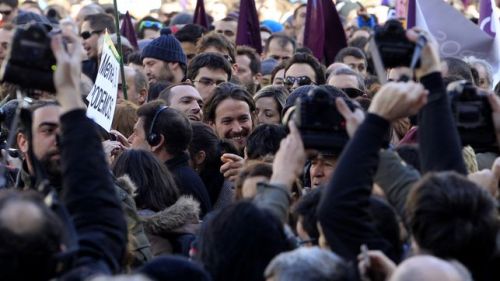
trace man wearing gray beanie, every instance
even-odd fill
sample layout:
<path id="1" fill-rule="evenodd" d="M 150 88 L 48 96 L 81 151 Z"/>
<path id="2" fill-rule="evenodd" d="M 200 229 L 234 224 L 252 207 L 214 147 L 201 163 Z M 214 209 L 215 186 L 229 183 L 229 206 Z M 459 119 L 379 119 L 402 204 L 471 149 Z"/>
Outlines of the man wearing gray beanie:
<path id="1" fill-rule="evenodd" d="M 180 43 L 171 33 L 170 29 L 161 29 L 161 36 L 150 42 L 142 51 L 141 57 L 146 75 L 150 84 L 160 82 L 179 83 L 183 81 L 186 71 L 187 58 L 183 51 Z"/>

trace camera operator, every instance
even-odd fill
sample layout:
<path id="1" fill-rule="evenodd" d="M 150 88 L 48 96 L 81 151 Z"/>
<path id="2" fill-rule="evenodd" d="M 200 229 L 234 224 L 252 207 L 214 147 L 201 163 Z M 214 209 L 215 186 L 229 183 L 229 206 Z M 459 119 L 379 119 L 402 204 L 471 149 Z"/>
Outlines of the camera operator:
<path id="1" fill-rule="evenodd" d="M 108 169 L 99 137 L 91 120 L 86 117 L 84 104 L 79 93 L 79 84 L 81 69 L 81 50 L 75 47 L 66 52 L 62 45 L 62 38 L 58 36 L 52 39 L 52 48 L 57 60 L 57 68 L 54 77 L 59 107 L 52 107 L 53 115 L 60 114 L 60 129 L 49 124 L 50 128 L 61 131 L 60 161 L 61 163 L 62 201 L 72 219 L 78 238 L 78 249 L 75 262 L 62 279 L 82 280 L 88 276 L 98 273 L 108 274 L 119 271 L 126 246 L 127 230 L 123 211 L 115 191 L 111 173 L 102 172 Z M 0 200 L 0 255 L 2 265 L 0 275 L 4 280 L 46 280 L 56 277 L 58 267 L 64 252 L 69 246 L 64 244 L 64 238 L 72 233 L 66 233 L 67 227 L 43 202 L 37 195 L 29 195 L 11 191 L 2 193 Z M 78 46 L 78 39 L 73 36 L 70 40 Z M 56 138 L 49 134 L 51 141 Z M 53 156 L 52 161 L 60 158 Z"/>
<path id="2" fill-rule="evenodd" d="M 417 188 L 411 190 L 411 183 L 402 188 L 385 190 L 389 200 L 394 206 L 401 206 L 397 201 L 408 201 L 403 214 L 409 225 L 414 240 L 419 247 L 413 250 L 420 252 L 425 251 L 442 258 L 454 258 L 463 263 L 472 273 L 476 280 L 487 280 L 486 276 L 494 270 L 492 264 L 498 225 L 495 205 L 491 197 L 477 186 L 458 174 L 466 175 L 459 136 L 455 127 L 447 94 L 442 80 L 437 45 L 424 33 L 413 29 L 406 33 L 410 41 L 416 42 L 421 35 L 428 39 L 422 51 L 420 67 L 416 71 L 416 77 L 422 83 L 390 83 L 382 87 L 373 100 L 365 120 L 360 125 L 351 111 L 342 112 L 352 139 L 345 148 L 337 163 L 335 173 L 323 193 L 318 210 L 318 219 L 320 226 L 320 245 L 330 249 L 349 261 L 356 262 L 361 244 L 366 244 L 369 249 L 380 250 L 395 261 L 400 260 L 402 251 L 396 243 L 376 229 L 373 214 L 369 208 L 371 202 L 372 180 L 379 161 L 383 145 L 383 136 L 388 129 L 391 121 L 418 113 L 420 128 L 419 133 L 420 155 L 423 172 L 456 171 L 430 174 L 420 180 Z M 255 198 L 264 196 L 266 200 L 259 200 L 278 213 L 286 208 L 288 200 L 286 195 L 296 177 L 300 175 L 304 157 L 303 146 L 296 130 L 292 129 L 291 134 L 284 141 L 275 159 L 271 184 L 260 184 L 263 192 Z M 496 99 L 493 108 L 495 117 L 500 113 L 500 100 Z M 463 224 L 471 224 L 470 232 L 463 229 Z M 458 233 L 454 239 L 444 233 Z M 293 143 L 293 153 L 285 150 Z M 292 160 L 288 154 L 296 154 Z M 458 208 L 466 213 L 457 213 Z"/>

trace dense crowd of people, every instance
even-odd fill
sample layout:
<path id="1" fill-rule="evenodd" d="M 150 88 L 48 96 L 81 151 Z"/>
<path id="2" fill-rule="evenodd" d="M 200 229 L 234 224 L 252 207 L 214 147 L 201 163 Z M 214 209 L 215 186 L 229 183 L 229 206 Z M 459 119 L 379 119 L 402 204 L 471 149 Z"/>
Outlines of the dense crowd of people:
<path id="1" fill-rule="evenodd" d="M 440 57 L 438 44 L 429 33 L 416 27 L 406 30 L 406 40 L 416 44 L 423 42 L 417 67 L 404 66 L 382 69 L 387 82 L 379 81 L 368 44 L 374 27 L 385 24 L 355 0 L 336 1 L 349 46 L 339 51 L 331 65 L 317 59 L 303 41 L 307 4 L 296 4 L 285 22 L 261 19 L 262 54 L 248 46 L 237 46 L 238 11 L 230 11 L 222 18 L 210 18 L 209 28 L 193 23 L 192 13 L 153 13 L 141 19 L 132 18 L 135 28 L 134 38 L 123 36 L 119 45 L 113 9 L 97 4 L 84 5 L 73 19 L 62 6 L 52 5 L 42 10 L 36 1 L 0 0 L 0 62 L 8 65 L 16 32 L 29 24 L 38 24 L 53 31 L 50 48 L 58 64 L 53 73 L 55 93 L 6 82 L 1 83 L 2 153 L 0 203 L 0 280 L 104 280 L 324 281 L 497 280 L 500 276 L 499 218 L 498 209 L 500 172 L 500 99 L 491 63 L 474 57 Z M 123 55 L 124 75 L 119 80 L 112 130 L 108 132 L 86 116 L 87 96 L 96 81 L 106 32 Z M 457 106 L 450 94 L 466 88 L 475 93 L 465 96 Z M 373 21 L 373 26 L 361 26 L 357 16 Z M 387 9 L 394 9 L 390 1 L 382 1 Z"/>

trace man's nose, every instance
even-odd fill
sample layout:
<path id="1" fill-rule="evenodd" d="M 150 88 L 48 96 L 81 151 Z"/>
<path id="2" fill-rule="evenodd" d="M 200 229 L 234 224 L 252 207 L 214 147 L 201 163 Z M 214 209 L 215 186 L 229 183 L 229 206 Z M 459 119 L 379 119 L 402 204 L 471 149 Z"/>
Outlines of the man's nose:
<path id="1" fill-rule="evenodd" d="M 239 123 L 240 122 L 234 122 L 232 128 L 232 132 L 236 132 L 237 133 L 241 132 L 243 128 L 242 127 Z"/>

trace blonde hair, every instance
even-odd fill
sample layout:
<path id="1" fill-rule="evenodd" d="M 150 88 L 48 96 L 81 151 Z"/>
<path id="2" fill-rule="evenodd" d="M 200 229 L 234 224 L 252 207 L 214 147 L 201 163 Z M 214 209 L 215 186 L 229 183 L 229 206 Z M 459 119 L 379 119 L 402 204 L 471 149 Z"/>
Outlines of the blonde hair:
<path id="1" fill-rule="evenodd" d="M 129 137 L 133 133 L 133 129 L 134 125 L 138 120 L 137 113 L 138 106 L 130 101 L 125 100 L 117 105 L 115 109 L 115 113 L 114 118 L 112 124 L 112 129 L 116 130 L 123 134 L 124 136 Z"/>

